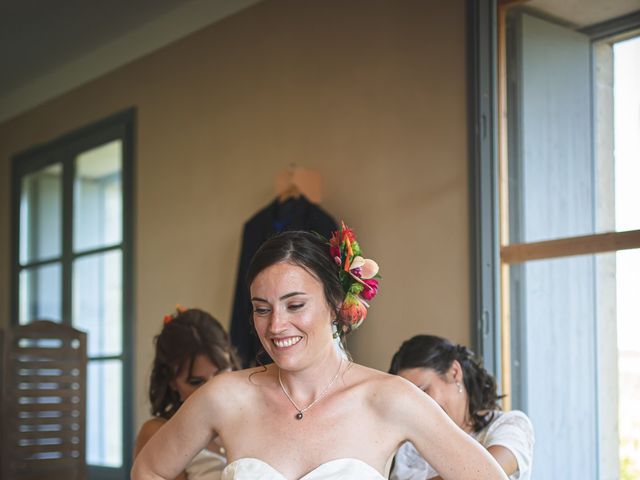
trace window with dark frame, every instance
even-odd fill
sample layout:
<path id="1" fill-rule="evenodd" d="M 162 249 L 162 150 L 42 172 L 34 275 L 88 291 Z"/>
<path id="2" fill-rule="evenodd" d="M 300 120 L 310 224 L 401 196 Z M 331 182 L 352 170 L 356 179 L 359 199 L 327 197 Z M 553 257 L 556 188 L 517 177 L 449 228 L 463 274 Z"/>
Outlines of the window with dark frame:
<path id="1" fill-rule="evenodd" d="M 91 479 L 125 479 L 131 466 L 132 410 L 132 337 L 133 285 L 132 280 L 133 150 L 134 110 L 129 110 L 17 155 L 13 158 L 12 322 L 16 325 L 44 319 L 67 324 L 86 332 L 88 353 L 86 458 Z"/>

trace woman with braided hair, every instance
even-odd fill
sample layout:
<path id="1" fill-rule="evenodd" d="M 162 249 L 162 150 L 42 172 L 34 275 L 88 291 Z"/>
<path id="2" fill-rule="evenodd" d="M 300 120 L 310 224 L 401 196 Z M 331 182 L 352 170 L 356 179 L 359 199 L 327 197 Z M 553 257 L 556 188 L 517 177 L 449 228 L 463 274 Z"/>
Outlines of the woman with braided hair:
<path id="1" fill-rule="evenodd" d="M 443 338 L 430 335 L 417 335 L 403 343 L 392 359 L 390 373 L 398 375 L 410 381 L 436 401 L 456 424 L 479 442 L 498 462 L 511 480 L 530 480 L 534 438 L 532 424 L 526 415 L 519 411 L 502 412 L 498 403 L 501 397 L 497 396 L 495 379 L 486 371 L 479 361 L 467 347 L 455 344 Z M 440 479 L 439 475 L 419 453 L 409 441 L 399 448 L 391 476 L 391 480 L 411 480 Z"/>

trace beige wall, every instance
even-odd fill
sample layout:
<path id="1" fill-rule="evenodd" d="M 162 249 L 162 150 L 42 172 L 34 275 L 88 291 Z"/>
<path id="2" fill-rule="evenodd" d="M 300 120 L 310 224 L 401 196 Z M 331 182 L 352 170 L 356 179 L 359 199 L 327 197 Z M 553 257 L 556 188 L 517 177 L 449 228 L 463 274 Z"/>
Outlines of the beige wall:
<path id="1" fill-rule="evenodd" d="M 147 415 L 145 392 L 152 353 L 151 340 L 175 302 L 204 308 L 228 323 L 242 223 L 272 199 L 274 175 L 291 163 L 317 169 L 324 175 L 325 209 L 354 226 L 367 255 L 379 261 L 384 279 L 366 324 L 349 341 L 355 360 L 384 370 L 400 341 L 417 332 L 434 332 L 464 343 L 470 341 L 469 259 L 464 1 L 298 0 L 268 0 L 126 66 L 0 126 L 0 301 L 3 323 L 9 316 L 10 164 L 11 155 L 129 107 L 137 107 L 135 259 L 135 411 L 138 425 Z"/>

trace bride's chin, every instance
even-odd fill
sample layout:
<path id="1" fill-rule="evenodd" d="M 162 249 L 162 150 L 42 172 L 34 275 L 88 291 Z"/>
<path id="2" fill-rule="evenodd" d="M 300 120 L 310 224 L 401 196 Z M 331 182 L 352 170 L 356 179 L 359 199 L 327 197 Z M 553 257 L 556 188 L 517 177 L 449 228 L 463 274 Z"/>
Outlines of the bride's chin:
<path id="1" fill-rule="evenodd" d="M 304 361 L 303 357 L 302 357 L 296 352 L 272 352 L 271 357 L 275 364 L 282 370 L 294 371 L 299 370 Z"/>

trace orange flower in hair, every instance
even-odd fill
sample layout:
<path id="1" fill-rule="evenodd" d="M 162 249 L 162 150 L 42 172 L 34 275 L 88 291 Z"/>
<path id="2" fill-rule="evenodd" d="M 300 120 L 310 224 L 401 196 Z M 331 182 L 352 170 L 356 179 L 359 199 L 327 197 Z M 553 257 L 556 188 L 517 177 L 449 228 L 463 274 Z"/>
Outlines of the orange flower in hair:
<path id="1" fill-rule="evenodd" d="M 163 319 L 163 324 L 165 325 L 169 323 L 176 318 L 181 314 L 187 311 L 188 309 L 183 307 L 179 304 L 176 304 L 175 311 L 172 313 L 164 316 Z"/>

